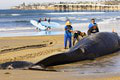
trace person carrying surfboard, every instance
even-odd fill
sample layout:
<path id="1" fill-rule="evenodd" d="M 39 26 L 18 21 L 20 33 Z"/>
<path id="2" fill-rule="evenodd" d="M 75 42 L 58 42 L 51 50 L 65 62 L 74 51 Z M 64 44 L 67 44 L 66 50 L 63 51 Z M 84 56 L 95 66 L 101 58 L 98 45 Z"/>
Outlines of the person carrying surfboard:
<path id="1" fill-rule="evenodd" d="M 64 42 L 64 48 L 67 49 L 67 41 L 69 41 L 69 48 L 73 47 L 72 46 L 72 38 L 73 26 L 72 28 L 71 23 L 72 22 L 68 21 L 66 23 L 65 29 Z"/>

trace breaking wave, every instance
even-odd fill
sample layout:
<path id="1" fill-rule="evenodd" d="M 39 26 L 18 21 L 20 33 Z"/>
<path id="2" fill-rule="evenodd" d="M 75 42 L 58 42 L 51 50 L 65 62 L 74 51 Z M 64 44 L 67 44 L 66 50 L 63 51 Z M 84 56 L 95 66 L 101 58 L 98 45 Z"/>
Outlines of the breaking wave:
<path id="1" fill-rule="evenodd" d="M 71 14 L 69 15 L 81 14 L 81 15 L 84 14 L 104 14 L 106 12 L 58 12 L 60 13 L 57 12 L 55 13 L 44 13 L 46 14 L 59 15 L 64 15 L 62 14 L 66 15 Z"/>
<path id="2" fill-rule="evenodd" d="M 27 30 L 34 29 L 34 27 L 17 27 L 15 28 L 0 28 L 0 31 L 14 31 Z"/>
<path id="3" fill-rule="evenodd" d="M 0 16 L 21 16 L 21 14 L 0 14 Z"/>

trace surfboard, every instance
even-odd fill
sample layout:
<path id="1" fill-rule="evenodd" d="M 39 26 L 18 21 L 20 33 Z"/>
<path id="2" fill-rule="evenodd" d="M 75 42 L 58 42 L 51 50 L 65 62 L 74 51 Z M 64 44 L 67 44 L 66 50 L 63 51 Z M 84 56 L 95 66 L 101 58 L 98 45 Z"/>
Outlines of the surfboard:
<path id="1" fill-rule="evenodd" d="M 49 28 L 58 27 L 60 26 L 60 24 L 55 22 L 42 21 L 39 23 L 37 22 L 39 21 L 33 20 L 29 20 L 31 21 L 29 22 L 38 28 L 42 30 L 46 30 L 49 26 Z"/>
<path id="2" fill-rule="evenodd" d="M 61 25 L 59 23 L 53 22 L 43 21 L 40 23 L 44 26 L 51 27 L 59 27 Z"/>
<path id="3" fill-rule="evenodd" d="M 37 28 L 41 30 L 46 30 L 47 28 L 40 23 L 39 23 L 35 20 L 29 20 L 31 21 L 29 22 Z"/>

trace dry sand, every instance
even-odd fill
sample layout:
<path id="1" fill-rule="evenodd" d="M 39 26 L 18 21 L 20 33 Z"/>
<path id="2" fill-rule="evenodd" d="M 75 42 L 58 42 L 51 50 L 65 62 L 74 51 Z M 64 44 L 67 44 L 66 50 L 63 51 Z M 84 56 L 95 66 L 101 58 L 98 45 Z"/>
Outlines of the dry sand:
<path id="1" fill-rule="evenodd" d="M 60 36 L 42 36 L 38 37 L 40 36 L 30 37 L 10 37 L 0 38 L 0 63 L 11 61 L 17 61 L 19 60 L 32 62 L 34 63 L 50 55 L 55 54 L 66 50 L 63 49 L 63 36 L 59 35 Z"/>
<path id="2" fill-rule="evenodd" d="M 66 49 L 65 51 L 63 44 L 64 46 L 64 36 L 62 35 L 58 35 L 56 36 L 43 36 L 25 37 L 1 37 L 0 40 L 0 63 L 12 61 L 27 61 L 35 63 L 44 58 L 48 56 L 62 52 L 68 51 Z M 120 80 L 120 73 L 104 73 L 86 74 L 81 74 L 77 72 L 58 72 L 40 71 L 22 70 L 0 70 L 0 80 Z"/>

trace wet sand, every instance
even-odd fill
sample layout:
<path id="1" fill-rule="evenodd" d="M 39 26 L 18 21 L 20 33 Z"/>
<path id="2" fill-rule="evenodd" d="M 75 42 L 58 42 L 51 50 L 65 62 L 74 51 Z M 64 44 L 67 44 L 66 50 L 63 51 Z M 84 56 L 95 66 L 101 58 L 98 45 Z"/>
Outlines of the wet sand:
<path id="1" fill-rule="evenodd" d="M 98 58 L 97 59 L 92 61 L 86 60 L 87 61 L 82 61 L 75 63 L 51 67 L 57 70 L 58 72 L 45 71 L 25 70 L 0 70 L 0 80 L 38 80 L 60 80 L 120 80 L 120 60 L 119 58 L 120 56 L 119 52 L 113 54 Z M 51 55 L 67 51 L 67 50 L 64 49 L 64 35 L 59 35 L 55 36 L 43 36 L 25 37 L 1 37 L 0 40 L 0 63 L 2 63 L 12 61 L 27 61 L 35 63 L 44 58 Z"/>
<path id="2" fill-rule="evenodd" d="M 98 73 L 94 74 L 83 74 L 68 72 L 52 72 L 38 71 L 22 70 L 1 70 L 0 73 L 0 80 L 120 80 L 120 73 L 109 73 L 105 74 L 107 73 L 103 74 L 99 73 L 98 75 Z"/>

